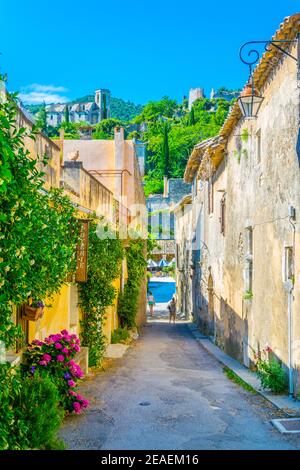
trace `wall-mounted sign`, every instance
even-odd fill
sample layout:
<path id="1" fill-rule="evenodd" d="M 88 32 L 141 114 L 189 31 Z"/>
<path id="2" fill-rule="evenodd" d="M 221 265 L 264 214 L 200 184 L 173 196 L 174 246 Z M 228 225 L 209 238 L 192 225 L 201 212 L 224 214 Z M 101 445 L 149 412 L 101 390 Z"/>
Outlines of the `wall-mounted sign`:
<path id="1" fill-rule="evenodd" d="M 79 219 L 79 242 L 77 246 L 77 257 L 76 274 L 75 278 L 76 282 L 87 282 L 87 273 L 88 251 L 88 244 L 89 224 L 89 220 L 85 219 Z"/>

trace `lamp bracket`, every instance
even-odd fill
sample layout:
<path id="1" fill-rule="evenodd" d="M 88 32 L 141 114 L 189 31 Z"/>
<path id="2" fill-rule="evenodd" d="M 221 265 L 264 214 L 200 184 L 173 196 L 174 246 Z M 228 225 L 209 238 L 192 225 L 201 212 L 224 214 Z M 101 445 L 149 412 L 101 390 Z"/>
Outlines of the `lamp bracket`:
<path id="1" fill-rule="evenodd" d="M 243 44 L 239 50 L 239 54 L 240 60 L 244 63 L 249 66 L 250 72 L 250 76 L 252 71 L 252 66 L 258 62 L 260 57 L 260 54 L 258 50 L 254 48 L 250 48 L 247 54 L 245 49 L 247 49 L 250 45 L 250 47 L 255 44 L 265 44 L 265 51 L 270 51 L 270 46 L 274 46 L 275 48 L 279 50 L 287 56 L 298 62 L 298 58 L 293 56 L 287 51 L 280 46 L 284 44 L 289 44 L 296 43 L 297 39 L 293 40 L 276 40 L 254 41 L 249 41 Z"/>

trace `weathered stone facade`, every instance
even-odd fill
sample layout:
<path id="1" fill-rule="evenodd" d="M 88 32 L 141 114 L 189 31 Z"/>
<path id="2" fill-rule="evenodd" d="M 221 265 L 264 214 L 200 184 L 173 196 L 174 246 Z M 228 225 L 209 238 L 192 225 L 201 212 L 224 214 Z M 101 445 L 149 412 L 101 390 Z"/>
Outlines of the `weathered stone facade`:
<path id="1" fill-rule="evenodd" d="M 214 337 L 215 341 L 228 353 L 249 367 L 256 354 L 268 346 L 287 369 L 293 372 L 290 376 L 290 391 L 296 392 L 299 386 L 300 352 L 300 322 L 298 313 L 300 306 L 300 227 L 298 218 L 300 211 L 300 178 L 298 149 L 299 135 L 299 74 L 296 61 L 273 48 L 263 56 L 254 73 L 255 83 L 264 99 L 256 120 L 243 120 L 237 102 L 233 107 L 218 137 L 196 146 L 189 160 L 185 175 L 186 181 L 193 183 L 192 198 L 192 233 L 189 242 L 194 242 L 192 253 L 194 270 L 189 286 L 181 295 L 189 295 L 189 289 L 193 289 L 192 304 L 192 314 L 202 329 Z M 300 30 L 300 14 L 284 20 L 274 39 L 295 39 Z M 299 58 L 298 42 L 291 44 L 289 52 Z M 179 210 L 177 217 L 182 217 Z"/>

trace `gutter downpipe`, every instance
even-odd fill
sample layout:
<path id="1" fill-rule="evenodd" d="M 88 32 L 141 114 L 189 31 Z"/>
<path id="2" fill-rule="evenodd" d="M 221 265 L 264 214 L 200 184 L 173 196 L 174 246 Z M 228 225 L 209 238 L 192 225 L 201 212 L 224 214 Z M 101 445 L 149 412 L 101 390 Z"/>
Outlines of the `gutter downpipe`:
<path id="1" fill-rule="evenodd" d="M 289 396 L 293 398 L 295 393 L 294 380 L 293 354 L 293 311 L 292 306 L 294 298 L 293 294 L 294 288 L 294 280 L 293 278 L 288 288 L 288 356 L 289 378 Z M 290 216 L 289 221 L 293 229 L 292 258 L 292 271 L 293 277 L 295 272 L 295 236 L 296 228 Z"/>

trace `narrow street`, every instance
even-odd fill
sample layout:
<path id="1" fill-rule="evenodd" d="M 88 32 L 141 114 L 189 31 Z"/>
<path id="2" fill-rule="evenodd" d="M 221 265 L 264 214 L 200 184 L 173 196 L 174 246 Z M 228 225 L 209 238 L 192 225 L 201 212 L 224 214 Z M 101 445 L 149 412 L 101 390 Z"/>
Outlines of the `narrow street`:
<path id="1" fill-rule="evenodd" d="M 283 436 L 269 424 L 270 419 L 282 416 L 276 409 L 260 397 L 247 392 L 226 377 L 220 364 L 201 347 L 192 336 L 185 322 L 179 322 L 175 325 L 169 325 L 165 311 L 155 311 L 155 321 L 151 321 L 143 328 L 140 338 L 128 350 L 122 359 L 116 360 L 113 365 L 82 385 L 81 390 L 91 401 L 91 406 L 83 415 L 67 417 L 61 434 L 69 449 L 135 449 L 278 449 L 295 449 L 300 447 L 300 437 Z"/>

